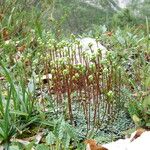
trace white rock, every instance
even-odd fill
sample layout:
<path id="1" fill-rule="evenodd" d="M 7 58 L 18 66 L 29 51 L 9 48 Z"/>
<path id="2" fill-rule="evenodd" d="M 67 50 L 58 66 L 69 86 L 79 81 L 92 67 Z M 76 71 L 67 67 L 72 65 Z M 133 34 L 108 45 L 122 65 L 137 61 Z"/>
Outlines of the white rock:
<path id="1" fill-rule="evenodd" d="M 142 133 L 142 135 L 133 141 L 131 143 L 131 140 L 133 136 L 135 133 L 135 132 L 132 134 L 130 138 L 126 139 L 121 139 L 114 142 L 112 142 L 107 144 L 103 144 L 103 146 L 107 148 L 109 150 L 143 150 L 141 149 L 146 150 L 150 150 L 150 131 L 144 131 L 146 132 Z"/>
<path id="2" fill-rule="evenodd" d="M 76 55 L 75 62 L 73 63 L 78 64 L 84 64 L 85 66 L 85 59 L 83 59 L 83 52 L 86 56 L 86 61 L 89 61 L 87 62 L 91 61 L 91 60 L 93 56 L 97 57 L 98 51 L 99 50 L 101 50 L 102 58 L 103 60 L 106 57 L 107 49 L 93 38 L 87 37 L 83 38 L 77 39 L 79 41 L 81 48 L 82 49 L 77 49 L 77 47 L 75 44 L 74 46 L 76 50 Z"/>
<path id="3" fill-rule="evenodd" d="M 117 141 L 106 144 L 102 145 L 109 150 L 126 150 L 127 145 L 130 143 L 129 139 L 121 139 L 117 140 Z"/>
<path id="4" fill-rule="evenodd" d="M 100 49 L 102 53 L 102 57 L 103 59 L 106 55 L 107 49 L 102 45 L 98 42 L 96 42 L 96 39 L 88 37 L 80 39 L 79 40 L 82 47 L 82 49 L 84 52 L 88 52 L 90 54 L 95 53 L 93 54 L 97 53 L 97 50 Z M 91 44 L 92 45 L 90 49 L 89 44 Z"/>
<path id="5" fill-rule="evenodd" d="M 142 133 L 142 135 L 133 141 L 128 144 L 127 146 L 127 150 L 143 150 L 141 149 L 146 150 L 150 150 L 150 131 L 145 131 L 147 132 Z"/>

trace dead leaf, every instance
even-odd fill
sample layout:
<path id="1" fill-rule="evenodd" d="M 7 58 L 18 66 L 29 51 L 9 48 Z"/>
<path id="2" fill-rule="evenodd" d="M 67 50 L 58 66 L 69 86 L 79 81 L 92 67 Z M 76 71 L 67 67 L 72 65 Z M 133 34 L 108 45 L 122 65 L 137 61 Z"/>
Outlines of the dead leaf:
<path id="1" fill-rule="evenodd" d="M 4 80 L 5 78 L 4 77 L 0 77 L 0 80 Z"/>
<path id="2" fill-rule="evenodd" d="M 111 36 L 112 36 L 113 32 L 106 32 L 106 35 Z"/>
<path id="3" fill-rule="evenodd" d="M 30 144 L 30 142 L 25 140 L 19 139 L 15 139 L 12 141 L 18 142 L 24 145 L 26 145 Z"/>
<path id="4" fill-rule="evenodd" d="M 2 32 L 2 36 L 5 41 L 11 39 L 9 37 L 9 33 L 8 29 L 4 28 L 3 28 L 1 32 Z"/>
<path id="5" fill-rule="evenodd" d="M 22 139 L 22 140 L 30 142 L 34 140 L 36 140 L 35 144 L 36 142 L 36 144 L 40 143 L 41 140 L 44 134 L 44 132 L 40 132 L 38 133 L 34 136 L 27 138 Z"/>
<path id="6" fill-rule="evenodd" d="M 25 50 L 26 46 L 25 44 L 19 47 L 17 47 L 17 50 L 21 52 L 23 52 Z"/>
<path id="7" fill-rule="evenodd" d="M 133 141 L 142 135 L 142 133 L 143 133 L 147 130 L 143 128 L 138 128 L 140 129 L 136 129 L 138 130 L 136 131 L 134 136 L 132 137 L 130 141 L 132 142 Z"/>
<path id="8" fill-rule="evenodd" d="M 97 145 L 97 144 L 96 140 L 90 139 L 88 139 L 83 142 L 87 145 L 86 150 L 108 150 L 108 149 L 100 145 Z"/>
<path id="9" fill-rule="evenodd" d="M 39 133 L 35 136 L 36 141 L 36 144 L 39 144 L 44 134 L 44 132 L 41 132 Z"/>

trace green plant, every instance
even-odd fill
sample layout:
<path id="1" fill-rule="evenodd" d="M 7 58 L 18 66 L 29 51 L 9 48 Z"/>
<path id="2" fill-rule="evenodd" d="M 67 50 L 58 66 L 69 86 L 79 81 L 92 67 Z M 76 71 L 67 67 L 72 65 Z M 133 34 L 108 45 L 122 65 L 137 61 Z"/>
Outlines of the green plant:
<path id="1" fill-rule="evenodd" d="M 136 125 L 136 126 L 146 128 L 150 128 L 150 96 L 147 97 L 143 100 L 139 101 L 135 100 L 129 103 L 129 112 L 132 118 Z"/>
<path id="2" fill-rule="evenodd" d="M 68 123 L 62 118 L 64 117 L 60 117 L 60 119 L 56 120 L 54 124 L 55 124 L 54 127 L 53 131 L 50 131 L 46 137 L 46 144 L 53 148 L 54 149 L 58 150 L 61 149 L 69 149 L 71 145 L 72 148 L 77 145 L 78 139 L 78 135 L 75 129 Z"/>
<path id="3" fill-rule="evenodd" d="M 133 14 L 130 13 L 132 12 L 128 9 L 125 9 L 118 12 L 119 13 L 114 14 L 112 21 L 113 23 L 111 24 L 115 27 L 119 27 L 117 26 L 121 27 L 125 27 L 127 25 L 131 25 L 129 26 L 136 24 L 135 18 Z"/>
<path id="4" fill-rule="evenodd" d="M 148 16 L 146 19 L 146 26 L 134 26 L 135 21 L 130 10 L 128 9 L 116 13 L 112 10 L 112 6 L 118 9 L 117 5 L 108 0 L 99 2 L 99 6 L 105 6 L 99 8 L 77 1 L 73 1 L 33 0 L 32 2 L 15 0 L 16 1 L 2 1 L 3 3 L 0 12 L 0 92 L 0 141 L 7 147 L 14 149 L 31 149 L 32 147 L 36 149 L 71 149 L 75 148 L 79 150 L 84 148 L 82 141 L 86 138 L 96 138 L 105 143 L 123 137 L 122 131 L 124 132 L 133 125 L 127 111 L 127 106 L 129 106 L 129 111 L 136 124 L 142 126 L 149 126 L 149 96 L 145 99 L 142 93 L 148 92 L 149 82 L 149 33 Z M 84 52 L 82 45 L 77 38 L 92 37 L 96 40 L 96 45 L 99 42 L 106 47 L 108 51 L 106 57 L 102 60 L 101 50 L 99 48 L 96 53 L 91 54 Z M 40 138 L 39 142 L 35 141 L 36 137 L 40 132 L 44 133 Z M 111 28 L 112 17 L 112 11 L 114 15 L 113 19 L 116 26 Z M 92 44 L 88 43 L 89 49 L 93 52 Z M 69 35 L 70 31 L 76 34 Z M 76 63 L 78 58 L 81 63 Z M 29 144 L 25 146 L 26 140 Z M 47 134 L 45 138 L 45 128 Z M 14 143 L 14 139 L 19 141 Z M 23 145 L 19 140 L 23 140 Z M 77 34 L 81 32 L 82 36 Z"/>
<path id="5" fill-rule="evenodd" d="M 18 129 L 20 132 L 24 130 L 31 124 L 33 124 L 37 119 L 37 117 L 33 117 L 34 108 L 33 107 L 33 102 L 31 98 L 31 86 L 30 88 L 29 86 L 30 90 L 27 91 L 25 88 L 25 85 L 21 85 L 19 86 L 15 84 L 15 82 L 12 77 L 10 72 L 9 71 L 5 66 L 4 63 L 0 62 L 1 68 L 2 73 L 5 78 L 6 89 L 3 88 L 3 86 L 1 87 L 0 92 L 0 120 L 1 118 L 0 127 L 0 132 L 1 142 L 5 144 L 9 144 L 11 138 L 18 133 Z M 33 86 L 32 89 L 33 91 Z M 22 93 L 19 92 L 21 91 Z"/>
<path id="6" fill-rule="evenodd" d="M 5 100 L 0 89 L 0 111 L 1 112 L 0 117 L 0 141 L 4 144 L 6 145 L 6 149 L 8 149 L 10 140 L 11 138 L 16 132 L 15 126 L 11 123 L 10 112 L 9 106 L 10 107 L 11 94 L 12 90 L 11 92 L 11 86 L 10 89 L 8 91 L 8 95 L 6 99 Z M 6 104 L 2 103 L 5 101 L 6 101 Z"/>
<path id="7" fill-rule="evenodd" d="M 140 89 L 135 89 L 137 90 L 136 99 L 132 100 L 129 104 L 129 112 L 133 120 L 137 126 L 145 127 L 146 128 L 150 128 L 150 95 L 149 91 L 150 79 L 148 75 L 150 72 L 149 62 L 145 59 L 144 58 L 143 66 L 144 67 L 140 69 L 142 69 L 140 79 L 141 77 L 141 86 L 143 91 L 139 92 L 138 90 Z M 145 51 L 149 56 L 149 42 L 147 39 L 145 42 L 147 46 L 145 49 Z M 146 23 L 147 29 L 146 27 L 147 38 L 149 35 L 149 30 L 148 21 L 146 18 Z M 135 82 L 131 84 L 134 84 L 136 87 Z M 145 56 L 143 57 L 145 58 Z"/>

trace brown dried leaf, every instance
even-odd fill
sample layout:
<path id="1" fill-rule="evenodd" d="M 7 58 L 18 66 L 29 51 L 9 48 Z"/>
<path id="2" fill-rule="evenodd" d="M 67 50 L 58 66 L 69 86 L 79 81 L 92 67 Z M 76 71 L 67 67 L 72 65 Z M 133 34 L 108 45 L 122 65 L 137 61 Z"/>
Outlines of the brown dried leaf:
<path id="1" fill-rule="evenodd" d="M 21 52 L 23 52 L 25 50 L 26 46 L 25 44 L 19 47 L 17 47 L 17 50 Z"/>
<path id="2" fill-rule="evenodd" d="M 100 145 L 97 145 L 96 140 L 90 139 L 88 139 L 83 142 L 86 144 L 87 144 L 86 150 L 108 150 L 108 149 Z"/>
<path id="3" fill-rule="evenodd" d="M 10 39 L 9 34 L 9 33 L 8 29 L 4 28 L 3 28 L 1 32 L 2 32 L 2 37 L 4 41 L 5 39 L 5 41 Z"/>
<path id="4" fill-rule="evenodd" d="M 106 35 L 111 36 L 112 36 L 113 32 L 108 31 L 107 33 L 106 31 Z"/>

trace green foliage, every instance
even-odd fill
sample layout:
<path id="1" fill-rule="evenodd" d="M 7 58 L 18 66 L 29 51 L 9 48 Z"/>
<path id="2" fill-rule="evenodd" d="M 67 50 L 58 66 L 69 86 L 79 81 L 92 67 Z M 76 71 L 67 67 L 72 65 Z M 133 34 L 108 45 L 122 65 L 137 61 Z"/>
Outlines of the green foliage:
<path id="1" fill-rule="evenodd" d="M 76 131 L 69 123 L 65 122 L 63 118 L 58 119 L 60 120 L 56 120 L 54 127 L 54 130 L 49 132 L 47 136 L 46 137 L 46 143 L 52 147 L 53 146 L 57 149 L 61 148 L 66 149 L 68 149 L 71 143 L 71 142 L 75 142 L 74 145 L 78 144 L 77 143 L 78 136 Z"/>
<path id="2" fill-rule="evenodd" d="M 136 22 L 135 18 L 129 9 L 125 9 L 123 10 L 122 10 L 118 12 L 115 14 L 114 15 L 112 21 L 112 26 L 114 27 L 118 27 L 119 25 L 119 27 L 134 26 L 132 25 L 136 24 Z"/>
<path id="3" fill-rule="evenodd" d="M 137 21 L 141 23 L 141 22 L 145 21 L 145 17 L 149 17 L 147 18 L 150 19 L 150 10 L 148 9 L 150 6 L 150 1 L 149 0 L 145 0 L 141 1 L 142 0 L 132 0 L 128 5 L 129 9 L 135 14 Z"/>
<path id="4" fill-rule="evenodd" d="M 148 78 L 150 73 L 149 62 L 149 19 L 148 12 L 143 11 L 142 20 L 147 12 L 146 24 L 146 28 L 142 26 L 134 26 L 137 22 L 131 9 L 120 10 L 114 0 L 107 0 L 95 1 L 94 5 L 82 1 L 66 0 L 47 0 L 17 1 L 3 1 L 0 14 L 0 60 L 0 141 L 6 148 L 17 149 L 52 149 L 56 150 L 65 149 L 84 149 L 82 141 L 86 138 L 95 138 L 102 142 L 109 142 L 115 140 L 124 136 L 123 132 L 134 126 L 128 114 L 127 110 L 129 105 L 129 112 L 135 123 L 139 126 L 150 127 L 150 97 L 141 97 L 141 93 L 149 91 L 150 78 Z M 79 57 L 86 64 L 71 64 L 76 56 L 76 52 L 82 49 L 78 40 L 79 35 L 69 34 L 71 33 L 80 33 L 85 37 L 89 36 L 95 38 L 97 42 L 102 43 L 109 51 L 104 60 L 101 60 L 101 53 L 100 49 L 96 54 L 92 55 L 81 53 Z M 22 141 L 13 142 L 13 139 L 22 139 Z M 147 6 L 146 5 L 141 8 L 144 10 Z M 37 134 L 43 132 L 42 136 Z M 91 43 L 88 48 L 92 48 Z M 138 92 L 138 96 L 133 96 Z"/>
<path id="5" fill-rule="evenodd" d="M 129 112 L 132 118 L 136 125 L 136 126 L 146 128 L 150 128 L 150 96 L 147 97 L 143 100 L 139 102 L 140 101 L 135 101 L 135 100 L 132 102 L 130 102 L 129 107 Z"/>
<path id="6" fill-rule="evenodd" d="M 139 99 L 131 101 L 129 104 L 129 112 L 133 120 L 137 126 L 145 127 L 146 128 L 150 128 L 150 95 L 149 91 L 150 83 L 149 81 L 150 77 L 148 76 L 147 76 L 150 72 L 150 68 L 149 64 L 145 64 L 142 71 L 144 75 L 144 77 L 141 82 L 143 82 L 144 89 L 146 94 L 140 93 L 138 93 L 138 95 Z M 146 21 L 147 30 L 146 31 L 148 37 L 149 35 L 149 26 L 147 18 Z M 147 48 L 147 52 L 149 55 L 149 41 L 146 40 Z M 145 71 L 145 67 L 146 69 L 146 74 Z"/>
<path id="7" fill-rule="evenodd" d="M 15 134 L 16 131 L 13 124 L 11 124 L 10 115 L 9 117 L 10 113 L 10 108 L 9 110 L 10 105 L 11 89 L 8 91 L 8 98 L 5 100 L 7 101 L 5 105 L 6 105 L 5 107 L 3 103 L 4 99 L 2 95 L 2 93 L 0 90 L 0 94 L 1 108 L 1 112 L 0 127 L 0 141 L 4 142 L 2 143 L 7 143 L 9 142 L 11 137 Z"/>
<path id="8" fill-rule="evenodd" d="M 25 88 L 25 85 L 23 84 L 20 86 L 16 85 L 12 77 L 11 78 L 11 74 L 8 69 L 6 69 L 4 64 L 1 61 L 0 63 L 2 68 L 3 74 L 6 78 L 6 83 L 8 90 L 0 89 L 0 116 L 1 120 L 0 125 L 0 139 L 2 143 L 8 143 L 12 137 L 13 136 L 17 134 L 17 130 L 20 130 L 20 133 L 23 129 L 24 130 L 30 125 L 34 123 L 37 119 L 37 117 L 33 117 L 33 111 L 34 111 L 33 107 L 33 103 L 32 99 L 30 91 L 31 92 L 35 93 L 34 92 L 33 90 L 31 91 L 31 86 L 29 91 L 28 92 Z M 4 96 L 4 92 L 6 93 Z M 22 82 L 22 80 L 19 81 Z M 21 93 L 18 92 L 22 91 L 21 92 Z"/>
<path id="9" fill-rule="evenodd" d="M 38 144 L 35 149 L 38 150 L 49 150 L 49 146 L 42 144 Z"/>

